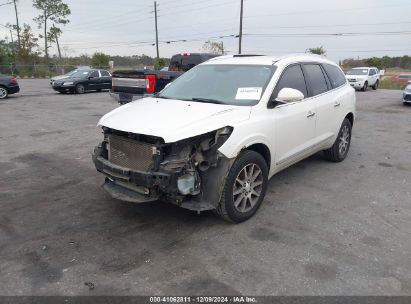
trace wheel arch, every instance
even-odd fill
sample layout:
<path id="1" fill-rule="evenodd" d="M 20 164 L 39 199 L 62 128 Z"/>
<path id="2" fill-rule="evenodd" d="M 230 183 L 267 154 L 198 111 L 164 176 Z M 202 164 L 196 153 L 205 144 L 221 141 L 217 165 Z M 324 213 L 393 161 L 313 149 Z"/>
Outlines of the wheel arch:
<path id="1" fill-rule="evenodd" d="M 243 150 L 249 150 L 254 151 L 260 154 L 264 159 L 266 161 L 267 167 L 270 171 L 271 161 L 271 154 L 270 150 L 267 145 L 266 145 L 262 143 L 255 143 L 251 145 L 244 148 Z"/>
<path id="2" fill-rule="evenodd" d="M 346 118 L 350 121 L 351 125 L 352 127 L 354 123 L 354 114 L 351 112 L 350 112 L 344 117 Z"/>

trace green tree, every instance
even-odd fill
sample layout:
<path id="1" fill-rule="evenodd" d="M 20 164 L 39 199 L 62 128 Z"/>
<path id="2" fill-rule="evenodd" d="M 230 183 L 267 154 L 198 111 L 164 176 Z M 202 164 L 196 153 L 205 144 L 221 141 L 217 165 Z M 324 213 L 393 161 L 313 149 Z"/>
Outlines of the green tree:
<path id="1" fill-rule="evenodd" d="M 48 40 L 50 34 L 47 27 L 49 20 L 55 24 L 60 24 L 65 25 L 70 21 L 66 18 L 71 14 L 71 12 L 67 4 L 63 3 L 62 0 L 33 0 L 33 6 L 41 12 L 37 17 L 33 19 L 38 25 L 39 29 L 43 27 L 44 35 L 39 37 L 44 38 L 45 58 L 47 63 L 49 58 L 48 51 L 48 46 L 49 38 Z"/>
<path id="2" fill-rule="evenodd" d="M 49 31 L 48 36 L 47 38 L 50 43 L 56 43 L 58 52 L 58 55 L 60 60 L 62 59 L 60 47 L 59 40 L 60 35 L 62 34 L 62 30 L 53 24 Z"/>
<path id="3" fill-rule="evenodd" d="M 164 58 L 158 58 L 160 59 L 156 60 L 154 68 L 157 70 L 159 70 L 164 67 L 166 66 L 166 62 Z"/>
<path id="4" fill-rule="evenodd" d="M 324 50 L 323 46 L 318 47 L 310 48 L 307 51 L 312 54 L 323 55 L 327 54 L 326 53 L 325 48 Z"/>
<path id="5" fill-rule="evenodd" d="M 99 52 L 95 52 L 92 57 L 91 59 L 91 63 L 93 67 L 106 67 L 109 65 L 109 61 L 110 57 L 107 55 L 103 53 Z"/>
<path id="6" fill-rule="evenodd" d="M 15 47 L 16 47 L 15 43 L 10 42 L 5 40 L 0 39 L 0 65 L 8 65 L 12 63 L 14 58 L 13 59 L 14 51 Z"/>
<path id="7" fill-rule="evenodd" d="M 38 43 L 38 39 L 32 31 L 32 29 L 30 25 L 26 24 L 24 24 L 22 29 L 21 30 L 20 48 L 18 51 L 18 57 L 20 62 L 28 64 L 28 63 L 32 63 L 36 57 L 38 57 L 39 53 L 38 48 L 39 47 Z"/>
<path id="8" fill-rule="evenodd" d="M 382 59 L 381 58 L 373 57 L 372 58 L 366 59 L 365 62 L 367 65 L 368 66 L 377 67 L 379 69 L 383 69 L 384 67 L 384 63 Z"/>

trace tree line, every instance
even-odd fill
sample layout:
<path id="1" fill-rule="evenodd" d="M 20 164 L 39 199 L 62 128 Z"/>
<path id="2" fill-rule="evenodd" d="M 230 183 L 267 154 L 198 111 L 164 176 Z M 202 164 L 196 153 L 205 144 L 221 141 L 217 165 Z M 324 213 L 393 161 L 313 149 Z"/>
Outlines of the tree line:
<path id="1" fill-rule="evenodd" d="M 394 57 L 387 56 L 379 57 L 374 57 L 362 59 L 356 59 L 352 58 L 346 59 L 342 61 L 342 66 L 348 68 L 358 67 L 363 66 L 371 66 L 379 68 L 377 69 L 398 68 L 410 70 L 411 68 L 411 57 L 407 55 L 402 56 L 398 56 Z"/>

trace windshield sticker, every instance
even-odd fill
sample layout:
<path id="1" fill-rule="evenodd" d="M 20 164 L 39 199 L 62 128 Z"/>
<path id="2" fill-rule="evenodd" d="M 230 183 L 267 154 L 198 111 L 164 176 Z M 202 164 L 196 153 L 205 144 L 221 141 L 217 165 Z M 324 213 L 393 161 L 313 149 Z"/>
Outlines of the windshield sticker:
<path id="1" fill-rule="evenodd" d="M 262 87 L 246 87 L 242 88 L 238 88 L 237 93 L 235 97 L 235 99 L 240 100 L 259 100 L 261 97 L 262 91 Z"/>

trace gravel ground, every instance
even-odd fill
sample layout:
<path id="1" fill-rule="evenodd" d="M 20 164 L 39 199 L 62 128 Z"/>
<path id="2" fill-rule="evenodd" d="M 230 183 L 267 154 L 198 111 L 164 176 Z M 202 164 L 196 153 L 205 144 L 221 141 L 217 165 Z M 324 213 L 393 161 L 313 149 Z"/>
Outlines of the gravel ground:
<path id="1" fill-rule="evenodd" d="M 102 115 L 117 106 L 106 92 L 77 95 L 63 95 L 51 91 L 47 80 L 20 80 L 22 92 L 0 102 L 0 207 L 0 295 L 235 295 L 411 295 L 411 107 L 402 106 L 400 91 L 379 90 L 357 93 L 358 110 L 350 153 L 345 161 L 337 164 L 324 161 L 320 153 L 274 176 L 270 181 L 266 198 L 260 210 L 250 221 L 237 225 L 225 223 L 209 212 L 198 214 L 163 202 L 140 204 L 123 203 L 110 198 L 101 188 L 104 177 L 95 171 L 90 152 L 103 136 L 95 124 Z"/>

